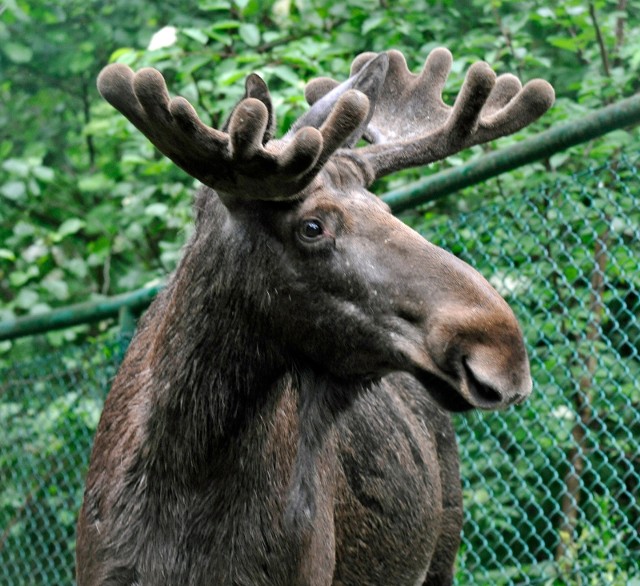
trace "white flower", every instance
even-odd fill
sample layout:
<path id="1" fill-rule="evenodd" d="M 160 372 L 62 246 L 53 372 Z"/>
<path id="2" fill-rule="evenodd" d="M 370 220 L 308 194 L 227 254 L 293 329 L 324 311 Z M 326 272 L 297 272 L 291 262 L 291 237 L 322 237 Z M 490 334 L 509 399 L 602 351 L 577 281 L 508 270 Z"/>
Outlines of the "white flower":
<path id="1" fill-rule="evenodd" d="M 177 29 L 173 26 L 165 26 L 154 34 L 151 39 L 148 46 L 148 50 L 153 51 L 162 48 L 169 47 L 176 43 L 177 39 Z"/>
<path id="2" fill-rule="evenodd" d="M 514 276 L 500 272 L 495 272 L 489 279 L 490 282 L 499 293 L 504 296 L 515 295 L 521 294 L 525 292 L 530 288 L 531 284 L 530 280 L 528 278 L 521 276 Z"/>
<path id="3" fill-rule="evenodd" d="M 575 418 L 575 412 L 566 406 L 561 405 L 552 410 L 552 416 L 558 419 L 563 419 L 569 421 L 573 421 Z"/>

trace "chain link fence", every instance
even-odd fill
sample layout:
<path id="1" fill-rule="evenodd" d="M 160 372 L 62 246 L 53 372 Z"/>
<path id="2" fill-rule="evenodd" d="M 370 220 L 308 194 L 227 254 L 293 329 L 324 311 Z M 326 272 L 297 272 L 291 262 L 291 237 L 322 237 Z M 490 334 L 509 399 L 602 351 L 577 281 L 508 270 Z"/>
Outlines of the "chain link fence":
<path id="1" fill-rule="evenodd" d="M 124 351 L 124 345 L 117 340 L 67 348 L 58 353 L 41 355 L 0 370 L 0 584 L 9 586 L 74 585 L 75 528 L 93 436 L 101 413 L 104 398 Z"/>
<path id="2" fill-rule="evenodd" d="M 510 302 L 521 322 L 529 346 L 535 394 L 528 403 L 502 413 L 488 414 L 473 413 L 456 419 L 460 446 L 465 504 L 464 538 L 457 566 L 457 583 L 480 585 L 640 585 L 640 247 L 640 177 L 637 160 L 622 158 L 610 164 L 460 212 L 427 211 L 417 227 L 430 240 L 450 250 L 478 268 Z M 56 354 L 43 354 L 0 371 L 0 584 L 21 585 L 73 584 L 75 522 L 92 438 L 106 391 L 125 347 L 116 337 L 79 347 L 68 347 Z"/>

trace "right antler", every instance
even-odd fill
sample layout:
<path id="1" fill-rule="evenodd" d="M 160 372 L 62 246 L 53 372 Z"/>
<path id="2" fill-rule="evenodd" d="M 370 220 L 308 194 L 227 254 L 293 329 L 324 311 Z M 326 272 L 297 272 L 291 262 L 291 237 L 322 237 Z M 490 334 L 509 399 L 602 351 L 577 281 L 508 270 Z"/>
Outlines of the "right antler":
<path id="1" fill-rule="evenodd" d="M 516 77 L 508 74 L 497 77 L 487 64 L 482 62 L 472 65 L 453 107 L 447 106 L 442 99 L 442 91 L 451 68 L 452 58 L 448 50 L 440 48 L 431 52 L 420 75 L 414 75 L 408 69 L 403 55 L 397 51 L 388 51 L 388 71 L 363 137 L 373 145 L 356 150 L 358 154 L 371 164 L 376 179 L 400 169 L 424 165 L 442 159 L 465 148 L 514 133 L 537 119 L 554 103 L 554 89 L 544 80 L 532 80 L 523 87 Z M 320 99 L 325 92 L 338 90 L 335 82 L 326 78 L 311 81 L 306 91 L 308 101 L 312 103 Z M 365 53 L 356 58 L 352 65 L 352 77 L 357 75 L 376 55 L 372 53 Z"/>
<path id="2" fill-rule="evenodd" d="M 273 114 L 266 84 L 255 74 L 247 78 L 245 98 L 237 105 L 223 131 L 216 130 L 204 124 L 188 101 L 179 97 L 170 100 L 162 74 L 148 67 L 135 73 L 125 64 L 111 64 L 103 70 L 98 79 L 98 88 L 103 97 L 122 113 L 164 154 L 195 178 L 226 196 L 244 199 L 290 199 L 308 185 L 333 153 L 366 119 L 369 110 L 367 96 L 353 89 L 342 94 L 319 129 L 304 125 L 284 140 L 269 141 L 273 123 Z"/>

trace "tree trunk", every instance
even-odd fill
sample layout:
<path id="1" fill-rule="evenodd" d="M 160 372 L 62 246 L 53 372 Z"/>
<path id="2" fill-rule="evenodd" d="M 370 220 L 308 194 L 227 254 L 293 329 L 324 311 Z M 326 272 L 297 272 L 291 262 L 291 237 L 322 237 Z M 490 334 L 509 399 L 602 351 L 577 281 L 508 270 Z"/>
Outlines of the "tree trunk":
<path id="1" fill-rule="evenodd" d="M 598 362 L 598 356 L 594 347 L 601 334 L 601 325 L 604 311 L 603 296 L 605 285 L 604 277 L 608 259 L 607 242 L 610 231 L 606 227 L 596 238 L 594 249 L 594 266 L 590 281 L 590 319 L 587 325 L 585 334 L 586 350 L 582 355 L 582 361 L 584 365 L 583 373 L 579 380 L 578 388 L 572 398 L 576 417 L 571 435 L 572 446 L 568 453 L 569 467 L 565 476 L 565 490 L 562 497 L 561 510 L 560 540 L 556 552 L 556 559 L 561 565 L 563 572 L 570 570 L 572 552 L 577 536 L 576 531 L 579 519 L 582 484 L 582 476 L 584 471 L 588 440 L 586 432 L 592 418 L 591 391 Z"/>

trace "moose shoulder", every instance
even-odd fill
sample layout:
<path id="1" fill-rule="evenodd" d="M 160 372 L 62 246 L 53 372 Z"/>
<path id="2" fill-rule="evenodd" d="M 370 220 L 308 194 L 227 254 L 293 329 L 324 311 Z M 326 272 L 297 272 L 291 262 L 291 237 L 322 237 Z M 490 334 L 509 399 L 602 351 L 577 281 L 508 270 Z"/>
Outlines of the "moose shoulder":
<path id="1" fill-rule="evenodd" d="M 524 400 L 532 389 L 528 361 L 519 325 L 507 304 L 478 272 L 403 225 L 367 188 L 377 178 L 397 170 L 441 159 L 466 147 L 517 131 L 539 117 L 553 102 L 553 89 L 540 79 L 523 86 L 511 74 L 497 77 L 484 62 L 471 66 L 453 108 L 440 98 L 452 62 L 448 50 L 432 51 L 419 75 L 410 74 L 401 53 L 363 54 L 353 62 L 351 77 L 342 84 L 326 78 L 313 80 L 306 89 L 311 108 L 282 139 L 273 139 L 274 115 L 267 87 L 257 75 L 248 76 L 245 94 L 221 131 L 203 125 L 186 99 L 170 99 L 162 76 L 151 68 L 135 73 L 118 63 L 105 68 L 98 80 L 99 91 L 166 155 L 204 185 L 195 199 L 196 229 L 175 275 L 144 316 L 106 401 L 94 444 L 78 526 L 77 570 L 78 586 L 115 585 L 444 585 L 451 583 L 462 518 L 458 456 L 448 411 L 501 408 Z"/>

